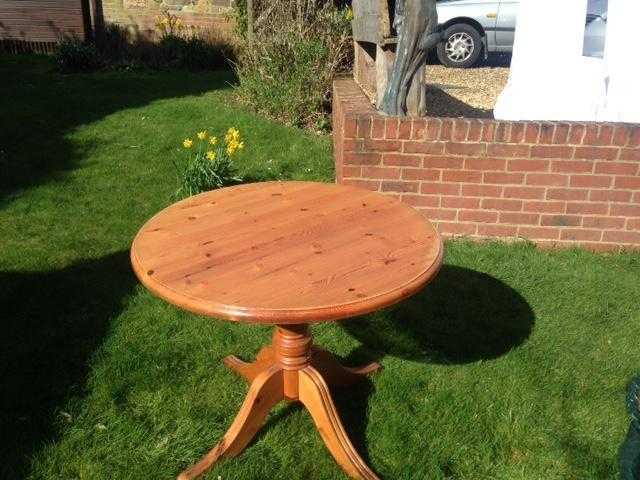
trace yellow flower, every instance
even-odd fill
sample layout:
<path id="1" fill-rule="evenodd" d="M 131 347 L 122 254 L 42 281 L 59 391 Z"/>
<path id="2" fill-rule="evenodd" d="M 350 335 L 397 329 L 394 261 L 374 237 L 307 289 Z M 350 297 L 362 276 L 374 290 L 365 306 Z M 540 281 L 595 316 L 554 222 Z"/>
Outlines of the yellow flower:
<path id="1" fill-rule="evenodd" d="M 206 154 L 207 159 L 211 161 L 214 161 L 216 158 L 216 152 L 214 151 L 208 151 Z"/>
<path id="2" fill-rule="evenodd" d="M 203 140 L 206 139 L 208 134 L 206 130 L 204 130 L 197 133 L 197 137 L 199 140 Z"/>
<path id="3" fill-rule="evenodd" d="M 191 148 L 193 144 L 193 140 L 189 138 L 188 138 L 183 141 L 183 147 L 187 149 Z"/>
<path id="4" fill-rule="evenodd" d="M 232 128 L 229 128 L 226 135 L 225 136 L 225 142 L 228 144 L 232 142 L 239 142 L 240 140 L 240 134 L 239 130 L 234 127 L 230 127 Z"/>
<path id="5" fill-rule="evenodd" d="M 209 143 L 212 145 L 216 145 L 218 142 L 218 138 L 216 136 L 212 136 L 211 138 L 210 136 Z"/>
<path id="6" fill-rule="evenodd" d="M 165 26 L 168 26 L 169 24 L 170 23 L 168 18 L 164 18 L 163 20 L 162 18 L 161 24 Z"/>
<path id="7" fill-rule="evenodd" d="M 181 28 L 183 25 L 183 23 L 181 19 L 177 19 L 175 23 L 175 25 L 177 28 Z"/>
<path id="8" fill-rule="evenodd" d="M 242 150 L 244 147 L 244 142 L 239 142 L 237 146 L 238 150 Z"/>
<path id="9" fill-rule="evenodd" d="M 354 16 L 353 14 L 353 10 L 351 8 L 347 8 L 345 13 L 345 17 L 347 21 L 352 21 Z"/>

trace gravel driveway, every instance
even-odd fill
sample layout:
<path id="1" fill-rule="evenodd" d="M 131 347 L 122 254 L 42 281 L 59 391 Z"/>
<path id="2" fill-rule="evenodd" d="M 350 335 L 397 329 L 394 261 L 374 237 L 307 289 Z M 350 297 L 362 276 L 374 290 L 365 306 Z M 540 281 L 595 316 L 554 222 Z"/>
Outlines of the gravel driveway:
<path id="1" fill-rule="evenodd" d="M 493 108 L 499 95 L 507 83 L 509 72 L 509 57 L 495 57 L 476 68 L 466 69 L 458 69 L 446 68 L 441 65 L 427 65 L 427 82 L 428 86 L 427 101 L 428 114 L 434 116 L 456 117 L 493 118 Z"/>

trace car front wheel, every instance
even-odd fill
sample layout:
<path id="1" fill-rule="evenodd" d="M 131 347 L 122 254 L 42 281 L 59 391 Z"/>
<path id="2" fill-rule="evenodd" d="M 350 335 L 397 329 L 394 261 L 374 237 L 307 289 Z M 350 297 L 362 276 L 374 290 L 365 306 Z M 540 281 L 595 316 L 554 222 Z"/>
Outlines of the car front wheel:
<path id="1" fill-rule="evenodd" d="M 437 54 L 439 59 L 442 64 L 448 67 L 459 68 L 469 68 L 477 63 L 482 52 L 482 39 L 480 33 L 477 29 L 470 25 L 466 24 L 456 24 L 447 28 L 443 35 L 443 40 L 437 45 Z"/>

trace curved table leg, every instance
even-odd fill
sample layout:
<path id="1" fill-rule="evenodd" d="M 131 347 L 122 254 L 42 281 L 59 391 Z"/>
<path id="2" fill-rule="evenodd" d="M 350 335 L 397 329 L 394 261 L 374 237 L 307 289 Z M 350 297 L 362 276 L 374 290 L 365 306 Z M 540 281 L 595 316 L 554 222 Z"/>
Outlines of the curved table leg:
<path id="1" fill-rule="evenodd" d="M 178 476 L 178 480 L 192 480 L 208 470 L 222 457 L 232 457 L 240 453 L 249 443 L 260 428 L 272 407 L 284 399 L 283 380 L 282 370 L 278 367 L 274 366 L 265 371 L 260 373 L 252 384 L 241 408 L 234 421 L 221 441 L 206 455 L 200 461 L 183 472 Z"/>
<path id="2" fill-rule="evenodd" d="M 327 447 L 337 462 L 347 474 L 353 478 L 361 480 L 379 480 L 375 473 L 369 468 L 356 451 L 348 437 L 340 420 L 326 383 L 319 372 L 314 368 L 309 366 L 299 370 L 299 400 L 303 403 L 310 413 Z"/>
<path id="3" fill-rule="evenodd" d="M 313 354 L 311 358 L 311 364 L 320 374 L 330 386 L 349 386 L 361 381 L 363 377 L 378 372 L 382 367 L 378 362 L 373 362 L 367 365 L 359 367 L 346 367 L 341 364 L 337 356 L 323 349 L 317 347 L 313 347 Z"/>
<path id="4" fill-rule="evenodd" d="M 223 359 L 223 363 L 230 369 L 247 380 L 248 382 L 252 382 L 259 374 L 268 369 L 275 364 L 273 350 L 271 346 L 267 346 L 262 348 L 257 355 L 256 361 L 252 362 L 247 362 L 243 361 L 234 355 L 229 355 Z"/>

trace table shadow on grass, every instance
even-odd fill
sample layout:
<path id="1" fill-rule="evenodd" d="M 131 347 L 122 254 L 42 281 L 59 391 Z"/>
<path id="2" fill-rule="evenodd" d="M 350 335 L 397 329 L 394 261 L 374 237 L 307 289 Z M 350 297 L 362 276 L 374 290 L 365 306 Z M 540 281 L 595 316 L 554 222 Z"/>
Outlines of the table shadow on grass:
<path id="1" fill-rule="evenodd" d="M 526 341 L 534 327 L 534 314 L 528 303 L 520 294 L 503 282 L 487 274 L 461 267 L 445 265 L 435 279 L 420 292 L 397 305 L 380 312 L 341 324 L 346 331 L 361 342 L 362 346 L 349 355 L 350 363 L 390 355 L 409 360 L 440 364 L 463 364 L 498 358 Z"/>
<path id="2" fill-rule="evenodd" d="M 41 272 L 0 271 L 0 308 L 2 324 L 2 334 L 0 341 L 0 431 L 4 440 L 0 442 L 0 478 L 25 478 L 32 456 L 43 443 L 55 440 L 57 427 L 68 419 L 67 412 L 63 411 L 69 400 L 83 395 L 92 357 L 101 344 L 108 331 L 110 322 L 122 310 L 125 297 L 133 290 L 135 283 L 130 267 L 128 252 L 123 251 L 92 260 L 81 261 L 63 269 Z"/>

